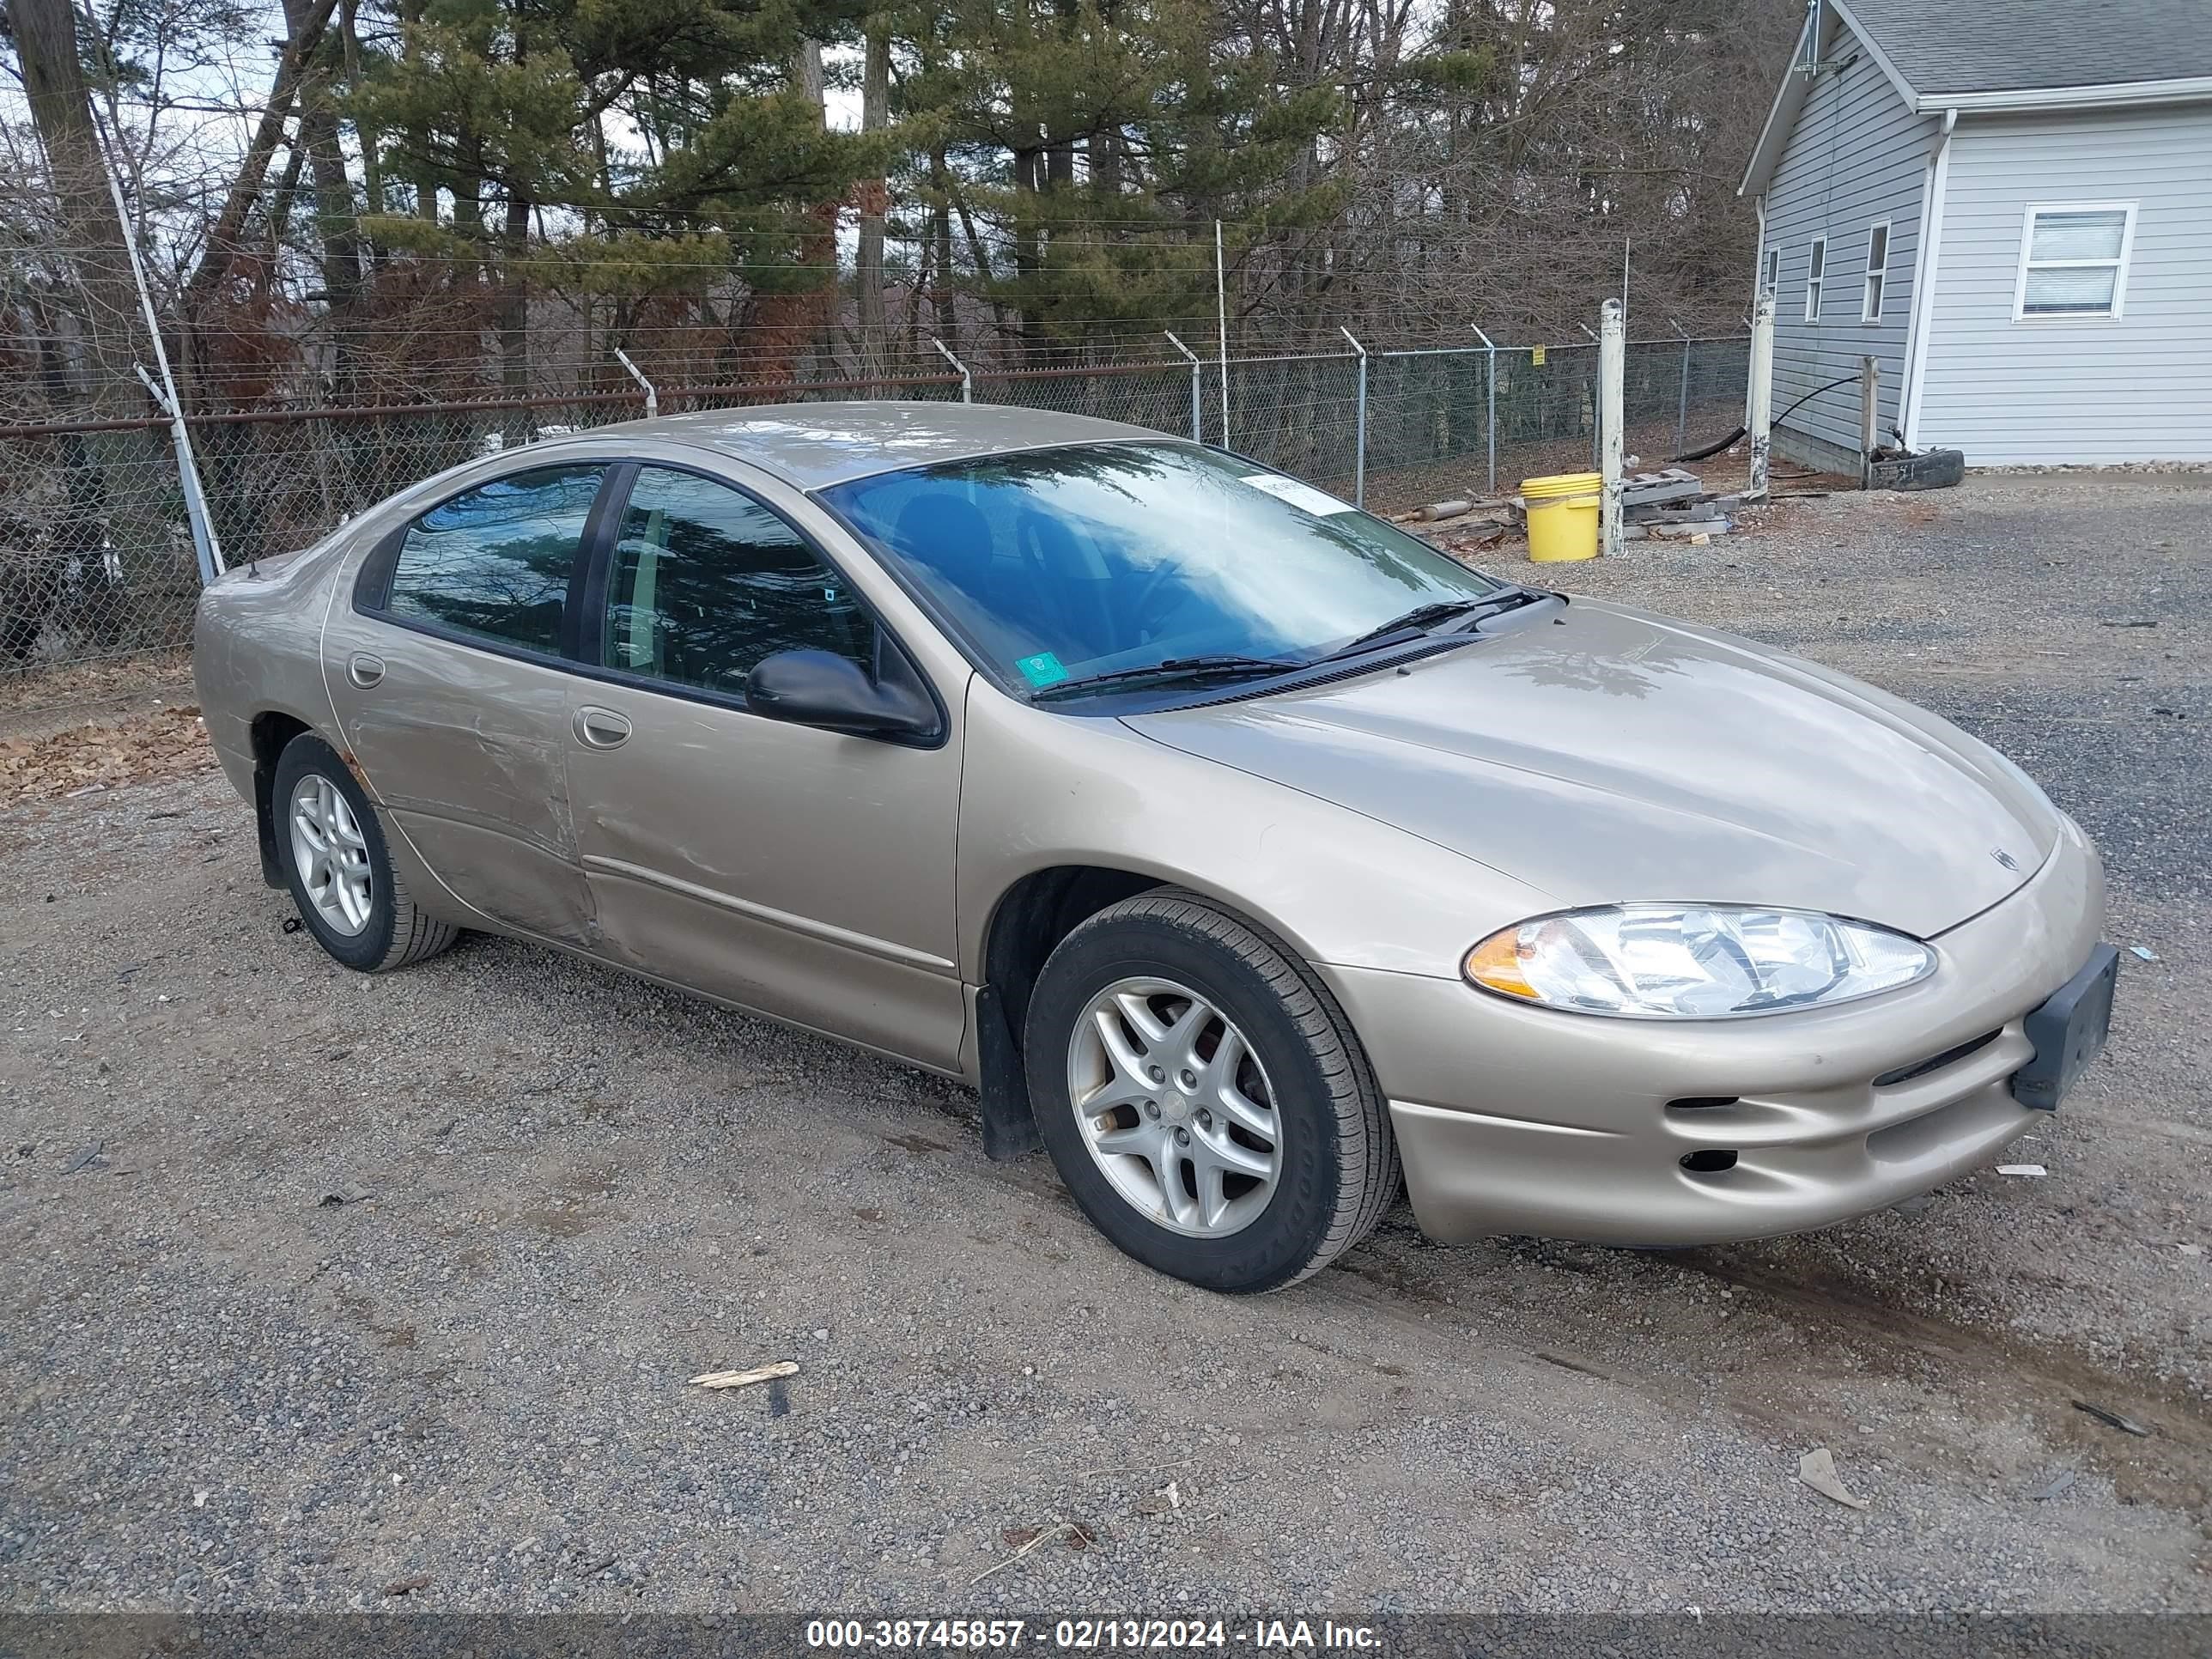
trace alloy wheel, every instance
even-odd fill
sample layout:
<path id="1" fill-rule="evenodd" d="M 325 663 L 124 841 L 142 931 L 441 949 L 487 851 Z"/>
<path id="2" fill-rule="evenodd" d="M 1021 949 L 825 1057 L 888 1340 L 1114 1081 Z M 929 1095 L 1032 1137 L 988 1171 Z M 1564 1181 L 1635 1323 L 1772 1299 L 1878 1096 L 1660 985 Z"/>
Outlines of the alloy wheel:
<path id="1" fill-rule="evenodd" d="M 343 793 L 328 777 L 308 772 L 295 784 L 288 809 L 293 860 L 307 900 L 324 925 L 338 935 L 356 936 L 368 926 L 373 909 L 374 890 L 368 845 L 358 820 Z"/>
<path id="2" fill-rule="evenodd" d="M 1282 1167 L 1281 1131 L 1272 1086 L 1249 1040 L 1221 1010 L 1188 987 L 1164 979 L 1133 976 L 1110 983 L 1091 1000 L 1071 1034 L 1067 1059 L 1069 1093 L 1086 1149 L 1123 1200 L 1164 1228 L 1192 1237 L 1219 1237 L 1236 1232 L 1256 1219 L 1273 1196 Z"/>

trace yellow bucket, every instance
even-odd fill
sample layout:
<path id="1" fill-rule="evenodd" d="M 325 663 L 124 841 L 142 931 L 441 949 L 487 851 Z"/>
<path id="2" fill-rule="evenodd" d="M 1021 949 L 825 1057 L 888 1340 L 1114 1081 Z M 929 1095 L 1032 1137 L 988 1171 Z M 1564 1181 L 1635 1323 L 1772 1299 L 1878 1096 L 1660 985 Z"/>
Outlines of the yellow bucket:
<path id="1" fill-rule="evenodd" d="M 1589 559 L 1597 555 L 1601 474 L 1591 471 L 1532 477 L 1522 481 L 1522 492 L 1526 508 L 1530 561 L 1539 562 L 1573 562 Z"/>

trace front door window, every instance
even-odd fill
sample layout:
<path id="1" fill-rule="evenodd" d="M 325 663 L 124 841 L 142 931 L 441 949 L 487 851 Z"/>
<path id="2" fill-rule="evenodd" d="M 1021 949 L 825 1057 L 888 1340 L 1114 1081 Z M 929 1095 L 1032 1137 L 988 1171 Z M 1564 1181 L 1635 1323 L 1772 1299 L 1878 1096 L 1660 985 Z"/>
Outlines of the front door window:
<path id="1" fill-rule="evenodd" d="M 768 654 L 794 649 L 826 649 L 866 669 L 872 665 L 874 624 L 841 579 L 816 556 L 796 530 L 769 509 L 729 486 L 674 468 L 641 467 L 625 508 L 610 574 L 602 661 L 606 666 L 684 686 L 741 698 L 751 668 Z"/>

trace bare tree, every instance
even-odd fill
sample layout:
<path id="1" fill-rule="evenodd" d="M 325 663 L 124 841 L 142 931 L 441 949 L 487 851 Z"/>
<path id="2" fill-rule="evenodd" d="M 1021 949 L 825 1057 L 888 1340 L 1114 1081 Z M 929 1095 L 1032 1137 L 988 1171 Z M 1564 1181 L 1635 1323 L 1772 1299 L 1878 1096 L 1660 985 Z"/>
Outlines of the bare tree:
<path id="1" fill-rule="evenodd" d="M 85 377 L 82 395 L 97 412 L 108 416 L 142 412 L 145 404 L 132 369 L 143 351 L 143 332 L 124 228 L 117 217 L 78 38 L 77 16 L 70 0 L 9 0 L 7 19 L 21 68 L 26 98 L 46 161 L 64 246 L 73 254 L 76 315 L 92 372 Z"/>

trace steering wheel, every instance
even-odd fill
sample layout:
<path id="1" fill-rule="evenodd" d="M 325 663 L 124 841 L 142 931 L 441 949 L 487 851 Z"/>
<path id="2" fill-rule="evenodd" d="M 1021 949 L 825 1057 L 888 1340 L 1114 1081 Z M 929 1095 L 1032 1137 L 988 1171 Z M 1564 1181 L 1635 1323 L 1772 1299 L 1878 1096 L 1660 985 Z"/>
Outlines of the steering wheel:
<path id="1" fill-rule="evenodd" d="M 1152 635 L 1152 613 L 1158 601 L 1164 595 L 1170 580 L 1180 576 L 1180 566 L 1173 562 L 1162 562 L 1140 585 L 1127 608 L 1127 613 L 1140 641 Z"/>

